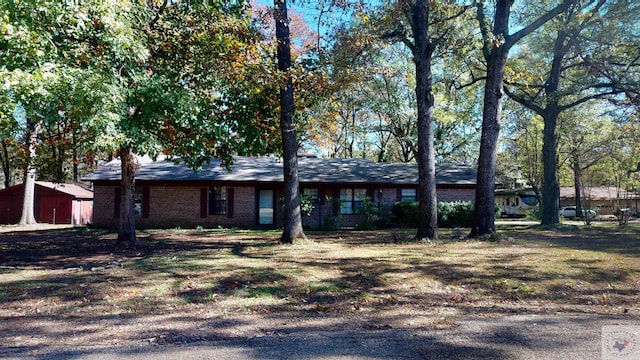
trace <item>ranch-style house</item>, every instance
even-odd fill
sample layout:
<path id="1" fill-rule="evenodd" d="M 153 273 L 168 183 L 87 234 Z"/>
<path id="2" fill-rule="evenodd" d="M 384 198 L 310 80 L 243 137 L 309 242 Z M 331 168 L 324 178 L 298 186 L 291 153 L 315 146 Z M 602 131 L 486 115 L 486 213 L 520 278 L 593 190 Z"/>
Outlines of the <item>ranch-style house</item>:
<path id="1" fill-rule="evenodd" d="M 214 159 L 199 171 L 195 172 L 175 159 L 139 160 L 139 169 L 135 175 L 137 226 L 141 228 L 206 227 L 277 228 L 282 226 L 283 212 L 279 199 L 283 197 L 283 169 L 281 161 L 274 157 L 235 157 L 230 170 L 221 166 L 220 160 Z M 365 200 L 390 210 L 394 203 L 401 201 L 416 201 L 416 191 L 418 183 L 418 164 L 406 163 L 379 163 L 366 159 L 333 159 L 300 156 L 299 161 L 299 180 L 302 193 L 311 200 L 314 205 L 311 214 L 303 217 L 303 226 L 311 228 L 322 228 L 326 221 L 339 221 L 340 226 L 348 227 L 356 225 L 364 220 L 361 208 Z M 120 180 L 121 176 L 120 161 L 115 159 L 82 179 L 93 183 L 94 194 L 93 225 L 97 227 L 116 227 L 119 217 L 121 197 Z M 455 164 L 436 164 L 437 201 L 474 201 L 477 171 L 470 166 Z"/>

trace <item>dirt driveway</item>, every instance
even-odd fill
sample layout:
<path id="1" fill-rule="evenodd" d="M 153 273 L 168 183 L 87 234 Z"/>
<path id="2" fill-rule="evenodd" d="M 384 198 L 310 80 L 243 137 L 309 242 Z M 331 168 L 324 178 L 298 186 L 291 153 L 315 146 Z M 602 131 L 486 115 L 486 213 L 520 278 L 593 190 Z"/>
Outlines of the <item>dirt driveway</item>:
<path id="1" fill-rule="evenodd" d="M 159 345 L 150 341 L 128 346 L 58 346 L 43 348 L 26 347 L 6 349 L 0 354 L 0 358 L 15 359 L 218 359 L 230 360 L 253 359 L 583 359 L 638 359 L 638 357 L 628 357 L 616 350 L 614 341 L 603 339 L 601 332 L 602 326 L 640 327 L 637 321 L 601 316 L 592 316 L 559 314 L 554 316 L 544 315 L 517 315 L 488 318 L 471 316 L 458 320 L 455 328 L 444 330 L 424 330 L 383 328 L 379 329 L 368 328 L 357 330 L 326 329 L 322 326 L 302 326 L 293 331 L 280 331 L 276 328 L 263 329 L 264 333 L 210 341 L 199 341 Z"/>
<path id="2" fill-rule="evenodd" d="M 0 358 L 37 359 L 243 359 L 600 359 L 611 350 L 614 357 L 635 349 L 614 347 L 623 339 L 603 338 L 613 326 L 626 331 L 640 325 L 640 250 L 636 227 L 505 231 L 498 243 L 443 240 L 434 244 L 403 241 L 411 235 L 397 231 L 329 233 L 312 234 L 313 241 L 292 246 L 277 245 L 278 233 L 212 230 L 141 232 L 139 248 L 131 250 L 113 249 L 114 233 L 80 229 L 12 230 L 0 234 L 0 330 L 4 336 L 0 346 Z"/>

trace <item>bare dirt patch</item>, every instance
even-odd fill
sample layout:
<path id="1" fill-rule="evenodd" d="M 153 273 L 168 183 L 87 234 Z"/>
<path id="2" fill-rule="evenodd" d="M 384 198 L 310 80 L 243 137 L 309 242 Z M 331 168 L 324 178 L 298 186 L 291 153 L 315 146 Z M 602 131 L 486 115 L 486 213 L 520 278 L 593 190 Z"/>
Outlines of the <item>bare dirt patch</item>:
<path id="1" fill-rule="evenodd" d="M 277 244 L 279 233 L 223 230 L 140 232 L 137 249 L 123 250 L 114 249 L 115 234 L 83 228 L 22 231 L 12 230 L 0 234 L 0 325 L 4 347 L 35 350 L 50 346 L 157 344 L 197 342 L 207 340 L 250 338 L 317 330 L 453 329 L 458 318 L 469 315 L 495 317 L 507 314 L 594 314 L 638 319 L 640 312 L 640 242 L 637 227 L 596 226 L 553 229 L 511 228 L 501 230 L 499 242 L 443 241 L 428 243 L 409 241 L 413 233 L 404 231 L 309 233 L 312 240 L 292 245 Z"/>

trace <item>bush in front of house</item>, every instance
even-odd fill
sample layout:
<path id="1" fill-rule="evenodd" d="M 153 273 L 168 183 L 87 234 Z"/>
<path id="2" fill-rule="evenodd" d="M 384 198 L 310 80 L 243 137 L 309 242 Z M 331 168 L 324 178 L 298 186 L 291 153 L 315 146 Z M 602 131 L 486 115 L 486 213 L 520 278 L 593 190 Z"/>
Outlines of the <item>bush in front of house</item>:
<path id="1" fill-rule="evenodd" d="M 455 201 L 457 202 L 440 202 L 437 204 L 438 220 L 438 226 L 443 228 L 458 227 L 471 227 L 473 218 L 474 204 L 471 202 Z M 399 202 L 393 205 L 392 214 L 394 223 L 398 226 L 403 227 L 417 227 L 419 216 L 419 204 L 416 202 Z"/>
<path id="2" fill-rule="evenodd" d="M 403 228 L 410 227 L 417 227 L 418 222 L 419 206 L 418 202 L 398 202 L 393 205 L 392 211 L 392 222 L 398 226 Z"/>
<path id="3" fill-rule="evenodd" d="M 367 198 L 364 199 L 358 212 L 358 214 L 364 215 L 364 220 L 357 224 L 355 227 L 356 230 L 370 230 L 388 227 L 389 223 L 389 217 L 384 207 L 379 204 L 374 202 Z"/>
<path id="4" fill-rule="evenodd" d="M 461 227 L 471 227 L 472 225 L 474 209 L 474 204 L 469 201 L 458 201 L 454 202 L 439 202 L 437 210 L 438 212 L 438 226 L 446 228 Z"/>

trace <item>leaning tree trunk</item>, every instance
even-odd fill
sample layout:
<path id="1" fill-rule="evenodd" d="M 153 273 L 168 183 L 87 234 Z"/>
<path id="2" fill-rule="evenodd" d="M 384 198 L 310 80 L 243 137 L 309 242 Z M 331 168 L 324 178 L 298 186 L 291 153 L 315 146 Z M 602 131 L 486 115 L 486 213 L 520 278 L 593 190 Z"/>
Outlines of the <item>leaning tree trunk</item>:
<path id="1" fill-rule="evenodd" d="M 437 224 L 437 199 L 435 173 L 435 159 L 433 121 L 434 101 L 432 90 L 432 78 L 431 63 L 434 46 L 429 40 L 428 36 L 429 12 L 429 4 L 418 0 L 411 8 L 411 24 L 414 35 L 415 46 L 413 52 L 416 71 L 416 90 L 417 106 L 418 150 L 417 157 L 419 172 L 418 200 L 419 204 L 419 218 L 416 239 L 422 239 L 427 238 L 438 239 Z"/>
<path id="2" fill-rule="evenodd" d="M 484 12 L 483 2 L 478 3 L 478 17 L 484 41 L 483 52 L 487 65 L 487 71 L 484 91 L 483 114 L 481 140 L 479 152 L 474 210 L 474 217 L 470 237 L 480 237 L 495 232 L 495 192 L 496 170 L 498 137 L 500 128 L 499 123 L 502 110 L 502 100 L 504 95 L 503 82 L 505 68 L 509 50 L 511 45 L 505 41 L 501 43 L 493 41 L 494 36 L 502 36 L 504 40 L 508 37 L 510 8 L 512 3 L 508 0 L 496 1 L 493 25 L 493 29 L 490 33 L 487 28 L 490 26 L 486 20 Z"/>
<path id="3" fill-rule="evenodd" d="M 302 225 L 298 171 L 298 162 L 297 153 L 298 147 L 296 134 L 294 92 L 292 81 L 289 71 L 291 64 L 289 23 L 286 0 L 274 0 L 278 68 L 285 78 L 284 82 L 280 87 L 280 103 L 281 109 L 280 122 L 283 144 L 284 204 L 283 232 L 280 241 L 284 243 L 293 243 L 296 238 L 306 239 Z"/>
<path id="4" fill-rule="evenodd" d="M 499 122 L 502 110 L 502 101 L 504 93 L 503 84 L 504 71 L 507 59 L 508 49 L 495 45 L 491 50 L 488 63 L 487 77 L 484 92 L 483 116 L 481 140 L 478 162 L 477 184 L 475 198 L 474 217 L 470 237 L 480 237 L 495 232 L 495 190 L 498 138 L 500 129 Z"/>
<path id="5" fill-rule="evenodd" d="M 135 173 L 137 169 L 135 158 L 130 148 L 126 147 L 120 149 L 119 154 L 121 162 L 121 178 L 122 198 L 120 202 L 120 212 L 118 234 L 116 245 L 122 245 L 126 247 L 135 247 L 137 243 L 135 231 L 135 206 L 134 202 L 135 186 Z"/>
<path id="6" fill-rule="evenodd" d="M 36 171 L 35 164 L 37 137 L 38 125 L 33 123 L 28 119 L 27 121 L 29 130 L 27 143 L 29 152 L 29 157 L 27 161 L 27 166 L 25 174 L 24 189 L 22 213 L 19 225 L 23 225 L 36 224 L 34 207 L 35 199 L 35 185 Z"/>

